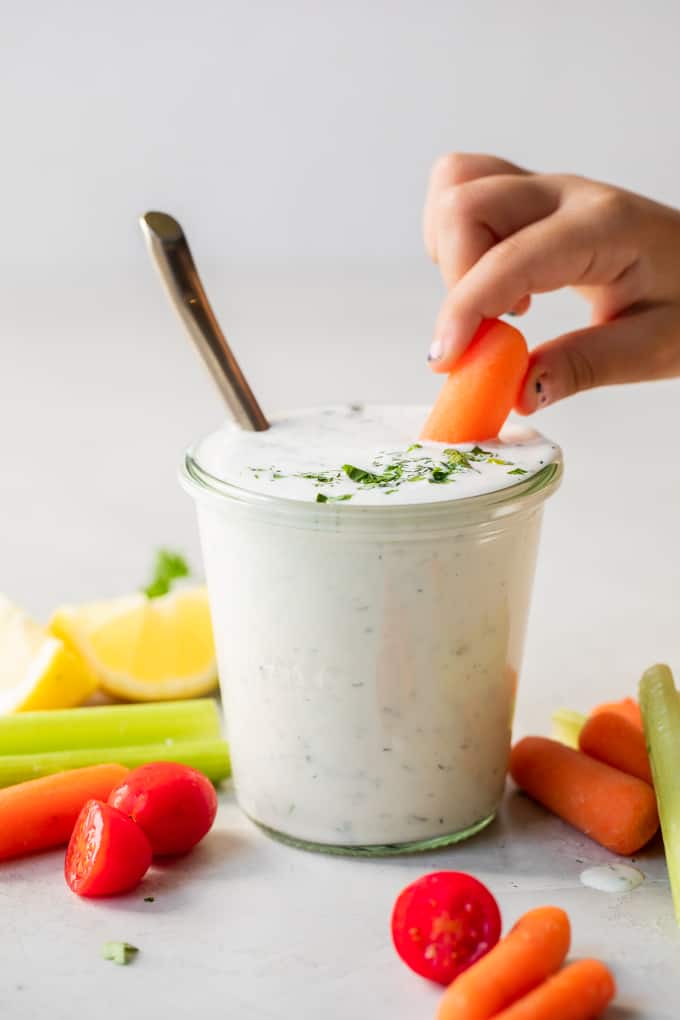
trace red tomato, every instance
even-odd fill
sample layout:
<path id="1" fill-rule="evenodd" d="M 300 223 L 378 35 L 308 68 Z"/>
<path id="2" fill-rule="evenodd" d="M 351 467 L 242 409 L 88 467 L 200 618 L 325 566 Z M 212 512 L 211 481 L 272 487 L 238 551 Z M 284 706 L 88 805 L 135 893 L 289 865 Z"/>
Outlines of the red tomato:
<path id="1" fill-rule="evenodd" d="M 443 985 L 448 985 L 462 972 L 488 952 L 498 941 L 501 931 L 501 918 L 497 903 L 487 888 L 472 876 L 457 872 L 437 872 L 422 877 L 405 888 L 397 898 L 393 911 L 391 924 L 392 936 L 395 947 L 402 960 L 418 974 Z"/>
<path id="2" fill-rule="evenodd" d="M 152 855 L 150 843 L 142 830 L 128 817 L 107 804 L 96 800 L 90 800 L 84 805 L 76 822 L 67 850 L 65 864 L 65 878 L 72 891 L 84 897 L 108 896 L 127 891 L 137 885 L 150 866 Z"/>
<path id="3" fill-rule="evenodd" d="M 141 766 L 129 772 L 122 783 L 109 795 L 109 803 L 131 817 L 145 832 L 152 846 L 153 853 L 159 855 L 181 854 L 188 851 L 203 838 L 213 824 L 217 809 L 217 797 L 213 786 L 203 774 L 187 766 L 171 762 L 157 762 Z"/>

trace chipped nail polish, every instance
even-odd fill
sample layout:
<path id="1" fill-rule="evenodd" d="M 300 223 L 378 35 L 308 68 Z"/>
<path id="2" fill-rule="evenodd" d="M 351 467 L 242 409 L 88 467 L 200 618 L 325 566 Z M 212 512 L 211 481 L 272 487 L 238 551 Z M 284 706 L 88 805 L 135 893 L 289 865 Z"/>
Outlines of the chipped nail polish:
<path id="1" fill-rule="evenodd" d="M 534 382 L 534 387 L 537 398 L 537 402 L 538 406 L 545 406 L 550 402 L 546 379 L 546 375 L 539 375 Z"/>

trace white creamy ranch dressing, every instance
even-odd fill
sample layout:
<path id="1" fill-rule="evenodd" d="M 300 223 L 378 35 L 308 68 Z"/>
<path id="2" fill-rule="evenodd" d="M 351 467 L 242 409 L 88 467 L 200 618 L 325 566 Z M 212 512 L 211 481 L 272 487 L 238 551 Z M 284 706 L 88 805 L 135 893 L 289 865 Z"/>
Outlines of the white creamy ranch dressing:
<path id="1" fill-rule="evenodd" d="M 482 453 L 461 459 L 442 444 L 426 444 L 409 452 L 427 415 L 425 408 L 344 406 L 306 411 L 278 419 L 269 431 L 252 435 L 227 426 L 198 444 L 190 455 L 203 471 L 235 488 L 225 490 L 188 470 L 186 484 L 196 498 L 237 795 L 242 808 L 256 821 L 290 839 L 342 849 L 436 845 L 467 835 L 492 819 L 505 784 L 512 716 L 544 499 L 557 483 L 558 471 L 535 492 L 513 497 L 499 510 L 466 498 L 520 484 L 560 457 L 558 448 L 535 433 L 507 433 L 503 441 L 479 443 Z M 365 484 L 346 475 L 344 463 L 381 477 L 392 464 L 391 481 Z M 351 500 L 314 507 L 319 492 L 327 498 L 351 494 Z M 422 480 L 408 481 L 416 457 L 424 457 Z M 451 513 L 431 515 L 429 505 L 450 500 Z M 443 471 L 444 481 L 428 481 L 433 471 Z M 376 506 L 397 512 L 377 513 Z"/>
<path id="2" fill-rule="evenodd" d="M 603 865 L 591 867 L 583 870 L 580 875 L 580 880 L 584 886 L 608 893 L 626 893 L 631 891 L 643 882 L 645 877 L 641 871 L 633 866 L 625 863 L 617 862 Z"/>
<path id="3" fill-rule="evenodd" d="M 286 499 L 314 501 L 319 492 L 334 500 L 339 496 L 351 496 L 351 505 L 400 505 L 465 498 L 505 488 L 540 470 L 558 455 L 558 447 L 532 430 L 508 427 L 502 439 L 460 444 L 455 448 L 465 453 L 478 448 L 490 456 L 476 455 L 470 466 L 452 472 L 441 482 L 429 480 L 439 464 L 448 469 L 447 444 L 425 442 L 417 438 L 428 411 L 421 407 L 339 405 L 303 411 L 274 420 L 268 432 L 246 432 L 231 424 L 201 442 L 196 455 L 202 467 L 217 478 L 246 489 Z M 343 465 L 350 465 L 385 479 L 381 485 L 355 483 L 343 470 Z M 384 470 L 399 465 L 403 476 L 392 483 Z"/>

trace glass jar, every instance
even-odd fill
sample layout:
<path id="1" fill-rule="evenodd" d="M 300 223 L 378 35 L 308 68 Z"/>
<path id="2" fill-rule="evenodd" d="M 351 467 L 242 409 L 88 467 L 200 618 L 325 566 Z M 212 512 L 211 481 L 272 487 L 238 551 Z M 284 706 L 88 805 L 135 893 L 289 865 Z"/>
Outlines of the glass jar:
<path id="1" fill-rule="evenodd" d="M 428 849 L 462 840 L 491 822 L 503 791 L 510 747 L 512 718 L 535 565 L 544 499 L 555 490 L 562 472 L 559 458 L 532 476 L 502 490 L 470 498 L 426 504 L 385 506 L 311 503 L 255 493 L 213 477 L 199 464 L 198 446 L 187 453 L 181 480 L 196 502 L 236 792 L 242 810 L 270 834 L 298 846 L 331 852 L 372 855 Z"/>

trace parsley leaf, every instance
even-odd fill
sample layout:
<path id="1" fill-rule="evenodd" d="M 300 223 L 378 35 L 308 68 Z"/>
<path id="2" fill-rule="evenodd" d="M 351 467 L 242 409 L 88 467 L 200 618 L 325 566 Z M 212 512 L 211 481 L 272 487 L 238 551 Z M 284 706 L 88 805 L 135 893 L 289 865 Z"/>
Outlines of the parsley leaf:
<path id="1" fill-rule="evenodd" d="M 351 480 L 364 485 L 368 484 L 373 485 L 378 484 L 380 480 L 380 476 L 353 465 L 345 464 L 341 468 Z"/>
<path id="2" fill-rule="evenodd" d="M 152 578 L 148 586 L 141 590 L 151 599 L 165 595 L 170 591 L 173 581 L 179 578 L 189 576 L 190 572 L 187 562 L 180 554 L 167 549 L 159 549 L 156 554 L 156 558 Z"/>

